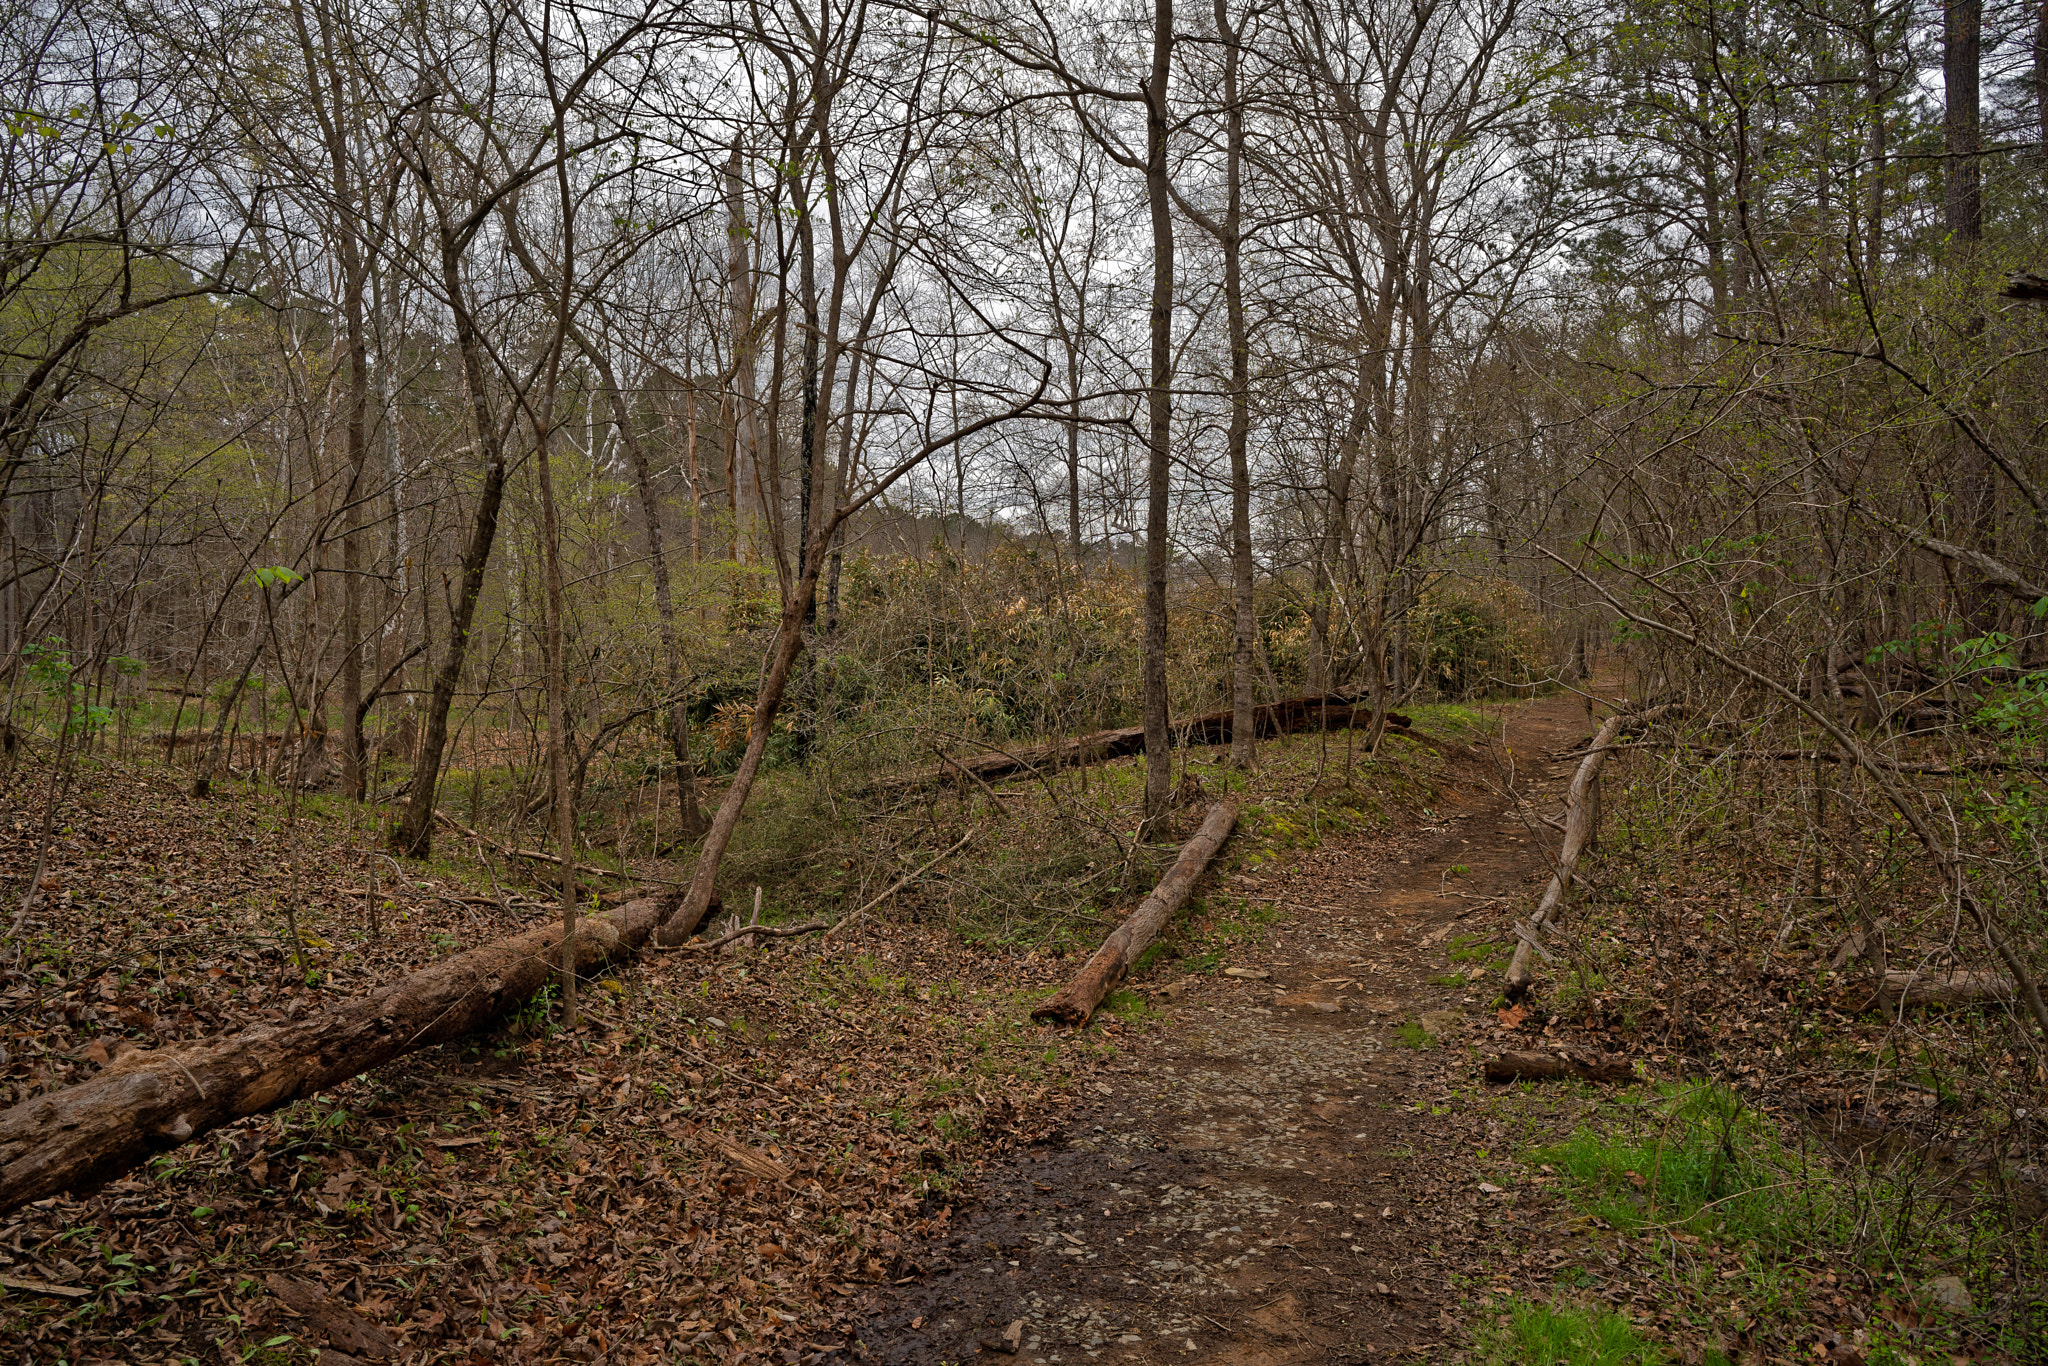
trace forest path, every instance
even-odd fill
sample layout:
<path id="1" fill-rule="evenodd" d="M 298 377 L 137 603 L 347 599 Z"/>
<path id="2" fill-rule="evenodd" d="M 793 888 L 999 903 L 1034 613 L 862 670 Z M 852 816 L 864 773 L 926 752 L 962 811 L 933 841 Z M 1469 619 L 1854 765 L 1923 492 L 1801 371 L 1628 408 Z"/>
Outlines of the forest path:
<path id="1" fill-rule="evenodd" d="M 1168 1362 L 1225 1366 L 1436 1358 L 1461 1290 L 1492 1278 L 1490 1248 L 1528 1241 L 1510 1195 L 1481 1187 L 1507 1132 L 1506 1094 L 1486 1092 L 1468 1042 L 1492 1032 L 1498 971 L 1468 984 L 1450 950 L 1467 936 L 1506 945 L 1550 859 L 1556 836 L 1524 813 L 1555 811 L 1570 766 L 1547 759 L 1589 733 L 1584 703 L 1570 695 L 1509 706 L 1491 740 L 1453 758 L 1434 814 L 1374 837 L 1343 839 L 1231 880 L 1230 891 L 1276 901 L 1282 910 L 1261 942 L 1232 953 L 1226 965 L 1269 977 L 1190 977 L 1174 1000 L 1154 999 L 1170 1016 L 1133 1042 L 1060 1134 L 986 1172 L 980 1202 L 958 1214 L 946 1240 L 910 1253 L 922 1274 L 887 1291 L 841 1360 L 906 1366 L 979 1360 L 1049 1366 Z M 1021 1320 L 1015 1353 L 1003 1334 Z"/>

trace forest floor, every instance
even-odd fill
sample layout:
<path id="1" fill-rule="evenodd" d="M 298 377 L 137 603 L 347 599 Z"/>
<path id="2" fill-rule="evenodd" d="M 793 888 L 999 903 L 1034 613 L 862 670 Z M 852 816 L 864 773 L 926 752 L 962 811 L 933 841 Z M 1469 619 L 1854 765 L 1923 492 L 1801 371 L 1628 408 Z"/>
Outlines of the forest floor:
<path id="1" fill-rule="evenodd" d="M 1329 844 L 1285 866 L 1238 876 L 1233 890 L 1272 900 L 1281 910 L 1264 940 L 1233 952 L 1223 975 L 1184 977 L 1150 997 L 1163 1017 L 1110 1066 L 1062 1129 L 984 1177 L 985 1198 L 920 1256 L 924 1273 L 885 1295 L 847 1356 L 860 1362 L 941 1363 L 1001 1355 L 1008 1326 L 1021 1321 L 1016 1360 L 1033 1363 L 1124 1362 L 1281 1363 L 1387 1359 L 1404 1350 L 1447 1351 L 1467 1338 L 1454 1316 L 1471 1297 L 1551 1282 L 1560 1245 L 1521 1198 L 1503 1161 L 1545 1098 L 1518 1088 L 1482 1089 L 1469 1046 L 1509 1033 L 1489 1004 L 1497 994 L 1467 946 L 1496 938 L 1544 875 L 1551 843 L 1507 791 L 1539 806 L 1570 770 L 1545 758 L 1586 733 L 1582 701 L 1566 695 L 1510 709 L 1502 748 L 1461 758 L 1430 811 L 1398 831 Z"/>
<path id="2" fill-rule="evenodd" d="M 1490 740 L 1457 752 L 1438 778 L 1433 804 L 1379 834 L 1333 840 L 1291 862 L 1235 877 L 1233 890 L 1269 900 L 1279 913 L 1221 972 L 1150 979 L 1153 1025 L 1104 1068 L 1061 1127 L 982 1176 L 983 1198 L 908 1258 L 919 1271 L 874 1298 L 854 1341 L 838 1358 L 862 1366 L 934 1366 L 977 1359 L 1035 1365 L 1291 1366 L 1292 1362 L 1683 1363 L 1711 1366 L 2042 1361 L 2039 1168 L 1985 1163 L 1949 1141 L 1967 1130 L 1912 1125 L 1933 1091 L 1891 1085 L 1870 1057 L 1892 1057 L 1913 1033 L 1938 1053 L 1953 1022 L 1861 1020 L 1827 1009 L 1819 982 L 1788 987 L 1709 932 L 1693 930 L 1690 951 L 1706 965 L 1679 985 L 1669 949 L 1613 909 L 1575 911 L 1578 962 L 1598 962 L 1585 939 L 1603 940 L 1606 971 L 1580 981 L 1561 955 L 1526 1006 L 1504 1006 L 1499 975 L 1520 918 L 1549 874 L 1557 838 L 1544 821 L 1560 804 L 1588 731 L 1584 700 L 1569 695 L 1500 708 Z M 1638 1085 L 1483 1082 L 1483 1060 L 1508 1049 L 1620 1050 L 1635 1059 Z M 1725 867 L 1704 867 L 1668 889 L 1725 909 L 1733 899 Z M 1935 1121 L 1973 1125 L 1970 1135 L 2023 1153 L 1994 1110 Z M 1608 883 L 1599 900 L 1629 902 L 1630 858 L 1594 863 Z"/>
<path id="3" fill-rule="evenodd" d="M 1564 695 L 1462 715 L 1470 745 L 1399 736 L 1370 764 L 1333 736 L 1272 745 L 1241 824 L 1186 922 L 1084 1031 L 1054 1030 L 1028 1016 L 1073 970 L 1074 924 L 1055 942 L 963 934 L 907 894 L 832 939 L 650 956 L 587 985 L 578 1030 L 544 999 L 485 1033 L 395 1062 L 319 1098 L 213 1133 L 90 1195 L 54 1198 L 0 1218 L 0 1359 L 58 1362 L 817 1363 L 1255 1363 L 1421 1361 L 1945 1366 L 2020 1361 L 2044 1306 L 2016 1269 L 2040 1265 L 2039 1196 L 2031 1252 L 1955 1194 L 1984 1172 L 1945 1143 L 1972 1124 L 2023 1155 L 2027 1110 L 1987 1118 L 1908 1073 L 1906 1045 L 1940 1053 L 1967 1016 L 1914 1024 L 1834 1014 L 1796 994 L 1825 979 L 1830 941 L 1778 943 L 1798 981 L 1757 969 L 1681 915 L 1732 905 L 1721 862 L 1675 871 L 1617 847 L 1588 869 L 1606 890 L 1578 907 L 1529 1007 L 1502 1009 L 1498 973 L 1556 846 L 1547 824 L 1589 724 L 1581 699 Z M 283 818 L 275 791 L 237 785 L 195 802 L 174 770 L 107 762 L 81 770 L 0 994 L 0 1076 L 8 1102 L 85 1078 L 123 1047 L 191 1040 L 304 1012 L 548 913 L 454 853 L 395 872 L 359 815 L 332 802 Z M 928 798 L 905 866 L 955 842 L 954 823 L 983 822 L 988 849 L 1057 823 L 1028 794 Z M 1486 1055 L 1563 1044 L 1632 1053 L 1643 1085 L 1483 1084 Z M 0 872 L 21 887 L 40 843 L 36 784 L 18 777 L 12 819 L 0 822 Z M 1235 779 L 1198 751 L 1179 826 L 1199 820 L 1198 788 Z M 1091 782 L 1107 803 L 1136 789 L 1126 760 Z M 1928 1231 L 1927 1210 L 1960 1210 L 1961 1241 Z M 1835 1182 L 1843 1157 L 1866 1153 L 1864 1185 Z M 1815 1212 L 1813 1192 L 1837 1187 L 1862 1203 Z M 1683 955 L 1645 927 L 1680 925 Z"/>

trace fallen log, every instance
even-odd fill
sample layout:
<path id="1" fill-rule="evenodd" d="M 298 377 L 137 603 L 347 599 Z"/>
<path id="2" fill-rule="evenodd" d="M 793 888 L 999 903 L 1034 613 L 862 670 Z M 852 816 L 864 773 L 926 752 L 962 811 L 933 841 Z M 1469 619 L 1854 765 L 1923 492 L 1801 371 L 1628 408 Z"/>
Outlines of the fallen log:
<path id="1" fill-rule="evenodd" d="M 1065 988 L 1032 1011 L 1032 1017 L 1076 1025 L 1085 1024 L 1092 1013 L 1185 902 L 1193 886 L 1234 827 L 1240 811 L 1237 797 L 1227 795 L 1213 804 L 1195 836 L 1182 849 L 1173 867 L 1136 910 L 1116 927 Z"/>
<path id="2" fill-rule="evenodd" d="M 1594 1055 L 1554 1054 L 1530 1051 L 1510 1051 L 1488 1060 L 1485 1065 L 1485 1080 L 1492 1083 L 1505 1083 L 1520 1080 L 1549 1080 L 1574 1079 L 1600 1083 L 1627 1083 L 1636 1079 L 1633 1060 L 1620 1055 Z"/>
<path id="3" fill-rule="evenodd" d="M 1894 1012 L 1901 1009 L 1933 1005 L 2006 1004 L 2017 999 L 2012 979 L 1988 970 L 1963 970 L 1944 974 L 1907 971 L 1891 971 L 1852 981 L 1837 998 L 1843 1008 L 1853 1012 L 1876 1009 Z"/>
<path id="4" fill-rule="evenodd" d="M 1661 707 L 1637 717 L 1623 712 L 1609 717 L 1596 733 L 1567 789 L 1564 833 L 1554 870 L 1530 923 L 1516 928 L 1518 941 L 1505 980 L 1506 997 L 1512 1001 L 1526 993 L 1532 971 L 1530 961 L 1533 951 L 1540 951 L 1540 932 L 1554 918 L 1572 881 L 1577 860 L 1595 834 L 1598 815 L 1597 784 L 1600 773 L 1624 727 L 1651 719 L 1666 709 Z"/>
<path id="5" fill-rule="evenodd" d="M 124 1053 L 86 1082 L 25 1100 L 0 1114 L 0 1214 L 52 1194 L 87 1191 L 218 1126 L 314 1095 L 404 1054 L 461 1036 L 518 1005 L 554 978 L 563 959 L 561 924 L 552 923 L 441 960 L 357 1000 L 344 1002 L 297 1022 L 256 1026 L 214 1041 Z M 674 910 L 675 897 L 643 898 L 579 922 L 571 954 L 578 972 L 632 956 Z"/>
<path id="6" fill-rule="evenodd" d="M 1578 858 L 1593 833 L 1594 807 L 1589 797 L 1616 739 L 1628 719 L 1620 713 L 1608 718 L 1600 727 L 1572 779 L 1567 791 L 1563 837 L 1555 868 L 1526 931 L 1518 928 L 1518 941 L 1506 975 L 1506 996 L 1515 1000 L 1527 991 L 1532 951 L 1539 950 L 1538 936 L 1561 904 Z"/>
<path id="7" fill-rule="evenodd" d="M 1112 729 L 1015 749 L 1000 749 L 969 757 L 943 756 L 935 768 L 894 776 L 872 785 L 870 792 L 907 791 L 929 786 L 962 785 L 970 781 L 991 782 L 1016 776 L 1094 764 L 1142 753 L 1146 745 L 1143 726 Z M 1334 730 L 1371 726 L 1376 714 L 1371 705 L 1361 705 L 1341 693 L 1303 696 L 1263 705 L 1254 709 L 1255 734 L 1262 738 L 1320 728 Z M 1173 744 L 1226 744 L 1232 739 L 1233 715 L 1227 709 L 1172 723 L 1168 731 Z M 1387 712 L 1384 719 L 1388 728 L 1407 730 L 1412 720 L 1403 714 Z"/>

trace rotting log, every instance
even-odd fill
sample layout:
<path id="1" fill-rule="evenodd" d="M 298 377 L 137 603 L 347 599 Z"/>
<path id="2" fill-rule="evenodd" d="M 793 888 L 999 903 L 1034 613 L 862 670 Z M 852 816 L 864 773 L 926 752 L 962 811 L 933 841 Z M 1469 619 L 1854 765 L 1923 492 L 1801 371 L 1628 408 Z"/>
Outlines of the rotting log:
<path id="1" fill-rule="evenodd" d="M 1505 980 L 1505 992 L 1511 1001 L 1526 993 L 1532 970 L 1530 960 L 1543 928 L 1553 920 L 1572 880 L 1577 861 L 1594 834 L 1598 808 L 1592 797 L 1601 771 L 1623 729 L 1638 719 L 1627 713 L 1617 713 L 1609 717 L 1597 731 L 1567 789 L 1563 838 L 1552 875 L 1528 925 L 1518 927 L 1518 940 Z"/>
<path id="2" fill-rule="evenodd" d="M 1918 1006 L 2008 1004 L 2018 999 L 2012 979 L 1989 970 L 1961 970 L 1950 973 L 1888 971 L 1880 978 L 1874 975 L 1852 981 L 1836 999 L 1843 1008 L 1853 1011 L 1880 1009 L 1890 1012 Z"/>
<path id="3" fill-rule="evenodd" d="M 996 750 L 969 757 L 942 756 L 938 766 L 883 779 L 868 790 L 879 793 L 977 781 L 986 783 L 1022 775 L 1101 763 L 1143 753 L 1145 745 L 1144 727 L 1124 727 L 1013 749 Z M 1254 710 L 1255 731 L 1259 739 L 1320 728 L 1334 730 L 1370 726 L 1376 714 L 1372 707 L 1342 694 L 1306 695 L 1260 706 Z M 1226 709 L 1175 722 L 1168 729 L 1174 744 L 1225 744 L 1232 738 L 1233 714 Z M 1388 728 L 1406 730 L 1411 724 L 1410 717 L 1389 711 L 1384 718 Z"/>
<path id="4" fill-rule="evenodd" d="M 256 1026 L 211 1042 L 123 1053 L 86 1082 L 28 1099 L 0 1113 L 0 1214 L 52 1194 L 85 1192 L 216 1127 L 306 1098 L 410 1052 L 459 1037 L 520 1004 L 553 979 L 562 960 L 562 926 L 557 922 L 447 957 L 372 993 L 287 1024 Z M 572 945 L 578 972 L 632 956 L 672 912 L 677 898 L 671 895 L 639 899 L 580 921 Z"/>
<path id="5" fill-rule="evenodd" d="M 1505 1083 L 1520 1080 L 1550 1080 L 1575 1079 L 1600 1083 L 1627 1083 L 1636 1079 L 1633 1060 L 1617 1055 L 1594 1055 L 1558 1054 L 1530 1051 L 1510 1051 L 1488 1060 L 1485 1065 L 1485 1080 L 1492 1083 Z"/>
<path id="6" fill-rule="evenodd" d="M 1233 829 L 1240 813 L 1236 796 L 1225 796 L 1214 803 L 1194 837 L 1183 847 L 1173 867 L 1132 914 L 1117 926 L 1064 989 L 1032 1011 L 1032 1017 L 1075 1025 L 1085 1024 L 1097 1006 L 1125 975 L 1155 937 L 1185 903 L 1195 882 Z"/>

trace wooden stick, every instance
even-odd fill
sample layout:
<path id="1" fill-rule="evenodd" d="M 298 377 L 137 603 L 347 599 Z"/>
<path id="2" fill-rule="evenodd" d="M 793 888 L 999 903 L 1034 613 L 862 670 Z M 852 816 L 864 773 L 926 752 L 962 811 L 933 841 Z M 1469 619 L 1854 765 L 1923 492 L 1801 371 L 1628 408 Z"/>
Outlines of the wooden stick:
<path id="1" fill-rule="evenodd" d="M 1064 989 L 1032 1011 L 1032 1017 L 1076 1025 L 1085 1024 L 1092 1013 L 1186 901 L 1193 886 L 1234 827 L 1239 815 L 1239 798 L 1228 795 L 1213 804 L 1196 835 L 1183 847 L 1175 864 L 1150 895 L 1107 938 Z"/>
<path id="2" fill-rule="evenodd" d="M 754 925 L 744 926 L 714 940 L 673 946 L 659 945 L 652 946 L 658 951 L 676 951 L 707 952 L 714 951 L 740 939 L 752 936 L 787 937 L 830 929 L 829 921 L 813 921 L 793 926 L 781 927 Z"/>

